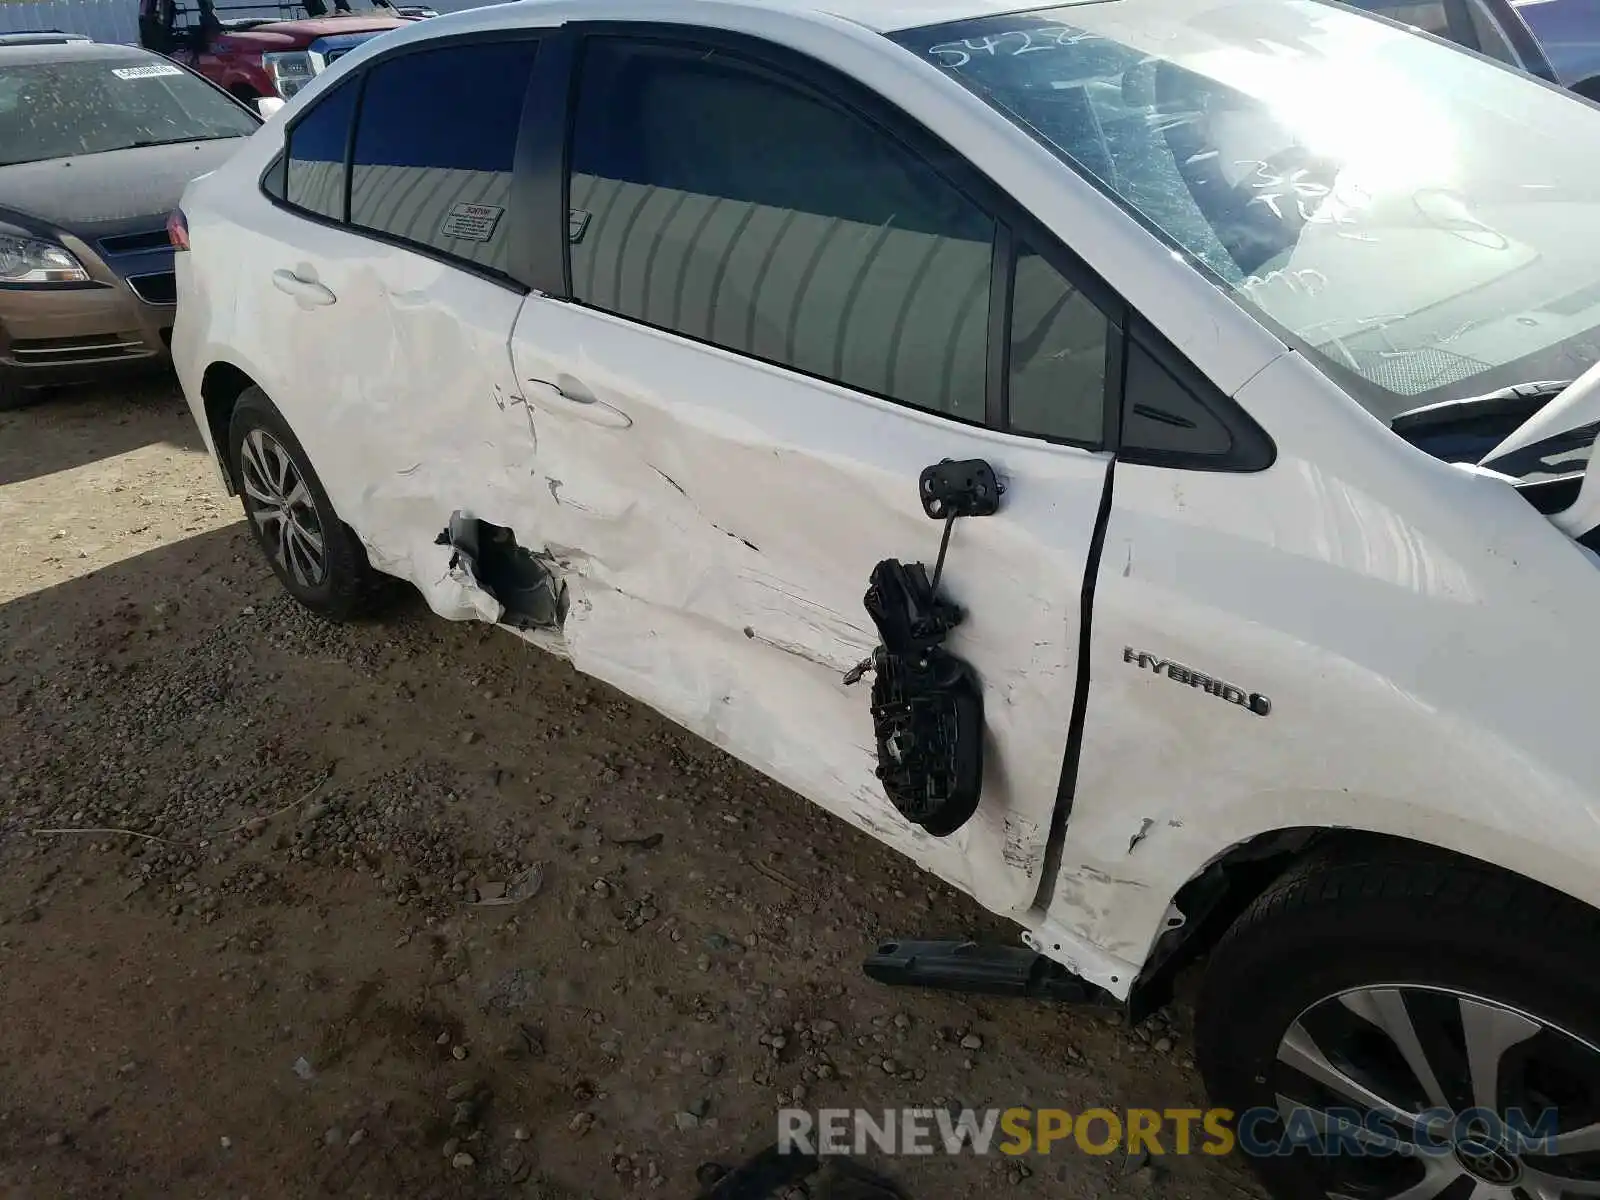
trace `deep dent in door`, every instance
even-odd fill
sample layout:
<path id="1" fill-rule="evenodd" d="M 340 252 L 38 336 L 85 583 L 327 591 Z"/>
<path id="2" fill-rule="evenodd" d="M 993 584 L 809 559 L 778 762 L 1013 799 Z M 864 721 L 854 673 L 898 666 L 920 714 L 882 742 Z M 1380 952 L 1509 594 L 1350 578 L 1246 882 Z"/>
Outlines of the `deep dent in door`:
<path id="1" fill-rule="evenodd" d="M 861 603 L 871 565 L 887 551 L 932 564 L 940 528 L 917 509 L 915 475 L 901 477 L 785 447 L 762 428 L 724 412 L 699 409 L 688 420 L 715 423 L 715 461 L 700 461 L 682 435 L 683 414 L 643 410 L 629 429 L 610 428 L 540 406 L 538 392 L 520 387 L 505 345 L 487 346 L 488 331 L 420 329 L 422 306 L 397 317 L 394 370 L 437 376 L 442 361 L 459 366 L 437 406 L 402 427 L 390 409 L 382 471 L 367 457 L 360 496 L 336 502 L 363 539 L 374 567 L 412 581 L 442 618 L 506 624 L 506 608 L 449 535 L 450 526 L 475 521 L 508 529 L 565 587 L 566 609 L 561 623 L 512 631 L 646 703 L 1000 910 L 1025 921 L 1040 880 L 1048 815 L 1013 811 L 1008 799 L 1018 785 L 1003 755 L 990 755 L 978 814 L 951 838 L 933 838 L 900 818 L 872 776 L 876 758 L 866 687 L 844 692 L 843 677 L 878 641 Z M 1061 744 L 1067 715 L 1056 702 L 1060 678 L 1075 676 L 1080 579 L 1040 562 L 999 523 L 977 522 L 958 530 L 950 554 L 957 567 L 984 542 L 988 559 L 1018 563 L 1014 575 L 954 581 L 951 593 L 974 614 L 955 644 L 1015 665 L 983 673 L 992 733 Z M 887 546 L 882 523 L 871 540 L 840 519 L 811 524 L 805 513 L 784 508 L 779 542 L 747 535 L 726 498 L 736 488 L 758 506 L 793 505 L 796 483 L 845 512 L 860 504 L 894 514 Z M 825 580 L 826 593 L 797 590 L 791 583 L 796 554 L 818 563 L 798 576 Z M 790 491 L 775 495 L 770 482 L 779 462 Z M 717 521 L 707 516 L 696 494 L 716 495 Z M 861 564 L 859 572 L 823 568 L 839 561 Z M 606 394 L 605 378 L 585 373 Z"/>
<path id="2" fill-rule="evenodd" d="M 880 795 L 852 792 L 844 771 L 826 765 L 833 755 L 872 755 L 866 688 L 860 690 L 860 728 L 846 732 L 823 728 L 797 736 L 793 714 L 809 711 L 783 664 L 790 661 L 808 666 L 806 687 L 835 687 L 877 641 L 864 614 L 847 614 L 788 590 L 761 571 L 761 548 L 740 534 L 699 517 L 687 490 L 670 472 L 654 468 L 655 485 L 638 491 L 618 488 L 606 477 L 544 474 L 538 449 L 540 421 L 559 422 L 564 418 L 534 413 L 523 395 L 496 388 L 490 393 L 500 437 L 483 441 L 473 456 L 443 462 L 423 438 L 415 462 L 369 488 L 353 521 L 376 568 L 411 581 L 441 618 L 492 622 L 632 694 L 672 683 L 662 711 L 701 737 L 741 754 L 785 783 L 802 776 L 839 796 L 841 814 L 873 835 L 918 858 L 927 836 L 898 820 Z M 568 611 L 557 627 L 519 628 L 504 624 L 507 605 L 481 581 L 475 563 L 449 531 L 474 521 L 510 528 L 522 545 L 539 548 L 568 593 Z M 707 610 L 728 603 L 705 590 L 729 551 L 747 559 L 738 567 L 740 636 L 771 654 L 754 656 L 772 663 L 773 704 L 758 711 L 734 703 L 735 695 L 750 690 L 728 674 L 730 662 L 750 658 L 749 647 L 728 646 L 725 620 L 708 618 Z M 1024 865 L 1035 828 L 1006 826 L 1009 857 Z M 802 743 L 815 752 L 804 764 L 785 749 Z"/>
<path id="3" fill-rule="evenodd" d="M 795 730 L 794 722 L 831 706 L 806 703 L 806 691 L 841 688 L 843 674 L 870 650 L 876 639 L 865 618 L 786 590 L 761 571 L 761 550 L 736 532 L 697 518 L 691 497 L 670 473 L 657 470 L 657 487 L 638 494 L 615 491 L 607 480 L 568 480 L 539 475 L 536 451 L 527 467 L 530 483 L 515 500 L 494 469 L 504 443 L 483 446 L 483 461 L 442 463 L 428 456 L 371 491 L 358 523 L 376 566 L 412 580 L 436 614 L 452 620 L 503 621 L 506 607 L 484 587 L 435 519 L 398 526 L 393 520 L 424 505 L 436 515 L 435 496 L 465 497 L 455 513 L 512 529 L 521 544 L 542 547 L 568 589 L 570 611 L 559 629 L 512 629 L 521 636 L 634 695 L 647 695 L 670 717 L 798 790 L 833 799 L 826 806 L 895 848 L 926 863 L 936 841 L 895 815 L 880 791 L 851 783 L 874 752 L 866 689 L 859 690 L 857 727 Z M 1029 819 L 1007 815 L 994 828 L 1007 867 L 1025 872 L 1036 862 L 1047 830 Z M 1028 705 L 1032 667 L 985 683 L 1006 710 Z M 522 417 L 501 426 L 504 439 L 531 449 L 537 437 L 520 397 L 505 397 L 505 411 Z M 960 888 L 973 888 L 968 859 L 948 852 L 929 865 Z M 711 596 L 705 586 L 730 552 L 738 560 L 736 595 Z M 931 550 L 937 526 L 915 527 Z M 727 646 L 728 628 L 737 628 L 746 646 Z M 707 610 L 731 604 L 737 609 L 713 619 Z M 1042 671 L 1066 670 L 1068 663 L 1040 664 Z M 995 819 L 981 807 L 973 824 Z"/>

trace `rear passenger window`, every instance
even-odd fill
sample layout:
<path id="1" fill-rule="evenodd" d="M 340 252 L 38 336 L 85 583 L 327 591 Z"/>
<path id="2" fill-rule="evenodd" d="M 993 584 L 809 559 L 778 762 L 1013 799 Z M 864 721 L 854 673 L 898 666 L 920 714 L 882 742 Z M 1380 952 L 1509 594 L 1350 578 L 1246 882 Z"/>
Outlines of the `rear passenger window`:
<path id="1" fill-rule="evenodd" d="M 335 220 L 344 219 L 345 165 L 351 120 L 354 112 L 356 89 L 353 83 L 345 82 L 323 97 L 289 130 L 284 197 L 288 203 L 312 213 Z"/>
<path id="2" fill-rule="evenodd" d="M 1079 290 L 1037 254 L 1025 247 L 1019 248 L 1014 278 L 1010 352 L 1009 423 L 1013 431 L 1081 443 L 1098 444 L 1103 435 L 1108 322 L 1097 307 Z"/>
<path id="3" fill-rule="evenodd" d="M 569 233 L 573 295 L 595 307 L 908 404 L 976 422 L 984 420 L 993 220 L 932 168 L 865 119 L 722 52 L 596 39 L 583 55 L 571 161 Z"/>
<path id="4" fill-rule="evenodd" d="M 362 101 L 352 160 L 350 223 L 501 272 L 507 271 L 511 221 L 506 217 L 519 127 L 537 42 L 517 40 L 463 45 L 406 54 L 378 64 L 370 71 Z"/>

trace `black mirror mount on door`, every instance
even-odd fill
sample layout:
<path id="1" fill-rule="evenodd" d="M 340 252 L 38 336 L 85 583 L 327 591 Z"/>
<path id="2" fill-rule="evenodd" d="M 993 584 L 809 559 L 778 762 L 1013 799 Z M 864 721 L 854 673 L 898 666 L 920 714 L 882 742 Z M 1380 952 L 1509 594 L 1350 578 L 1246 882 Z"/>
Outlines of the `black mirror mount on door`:
<path id="1" fill-rule="evenodd" d="M 959 461 L 946 460 L 923 469 L 919 482 L 919 491 L 925 513 L 932 519 L 953 520 L 958 517 L 990 516 L 997 512 L 1003 487 L 998 481 L 992 467 L 984 459 Z"/>
<path id="2" fill-rule="evenodd" d="M 843 678 L 847 686 L 874 672 L 870 707 L 878 760 L 877 775 L 889 800 L 906 819 L 939 838 L 953 833 L 971 818 L 980 800 L 983 771 L 984 708 L 981 683 L 970 664 L 945 650 L 943 642 L 966 617 L 963 608 L 938 594 L 952 529 L 958 517 L 994 515 L 1004 489 L 988 462 L 946 460 L 922 470 L 918 492 L 926 515 L 945 522 L 938 555 L 931 581 L 924 565 L 885 558 L 874 568 L 863 603 L 879 633 L 880 646 Z"/>

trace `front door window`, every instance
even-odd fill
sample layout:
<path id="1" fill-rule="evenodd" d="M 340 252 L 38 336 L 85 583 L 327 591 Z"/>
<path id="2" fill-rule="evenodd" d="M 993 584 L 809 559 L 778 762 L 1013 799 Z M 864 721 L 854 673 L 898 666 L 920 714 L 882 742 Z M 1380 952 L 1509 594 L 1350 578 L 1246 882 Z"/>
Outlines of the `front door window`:
<path id="1" fill-rule="evenodd" d="M 586 54 L 575 124 L 571 192 L 576 232 L 571 248 L 573 293 L 592 306 L 910 405 L 974 421 L 984 420 L 988 317 L 995 223 L 978 206 L 891 139 L 827 100 L 717 55 L 597 38 Z"/>

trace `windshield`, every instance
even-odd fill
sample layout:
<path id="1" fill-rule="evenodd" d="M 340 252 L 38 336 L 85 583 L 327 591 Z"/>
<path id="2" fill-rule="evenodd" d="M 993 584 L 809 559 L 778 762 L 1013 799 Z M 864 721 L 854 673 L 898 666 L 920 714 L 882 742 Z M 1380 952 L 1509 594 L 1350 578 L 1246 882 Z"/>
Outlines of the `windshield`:
<path id="1" fill-rule="evenodd" d="M 1210 276 L 1232 299 L 1274 328 L 1384 420 L 1417 405 L 1469 396 L 1530 379 L 1571 379 L 1600 358 L 1600 114 L 1578 100 L 1471 55 L 1321 0 L 1113 0 L 961 22 L 894 34 L 1076 166 Z"/>
<path id="2" fill-rule="evenodd" d="M 259 126 L 251 115 L 201 80 L 167 61 L 129 57 L 0 66 L 0 165 L 98 153 L 149 144 L 249 136 Z"/>

